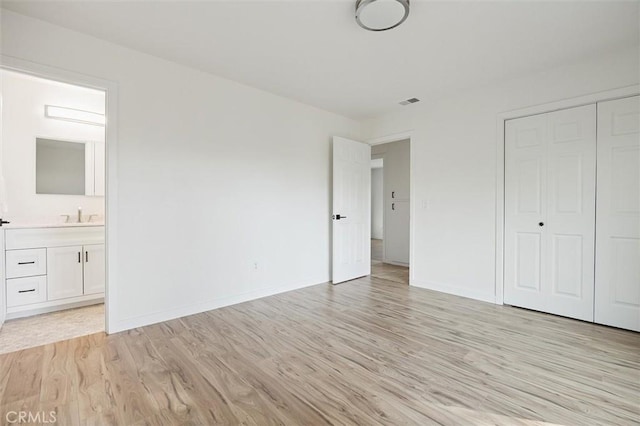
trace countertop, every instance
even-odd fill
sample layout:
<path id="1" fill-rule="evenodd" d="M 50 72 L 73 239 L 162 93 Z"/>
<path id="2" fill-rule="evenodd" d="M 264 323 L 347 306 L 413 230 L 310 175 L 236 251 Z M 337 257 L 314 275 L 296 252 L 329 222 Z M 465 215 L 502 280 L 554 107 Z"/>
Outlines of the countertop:
<path id="1" fill-rule="evenodd" d="M 65 223 L 61 222 L 57 223 L 37 223 L 19 222 L 1 225 L 0 229 L 17 229 L 40 228 L 46 228 L 83 227 L 93 227 L 104 226 L 104 222 L 94 222 L 72 223 Z"/>

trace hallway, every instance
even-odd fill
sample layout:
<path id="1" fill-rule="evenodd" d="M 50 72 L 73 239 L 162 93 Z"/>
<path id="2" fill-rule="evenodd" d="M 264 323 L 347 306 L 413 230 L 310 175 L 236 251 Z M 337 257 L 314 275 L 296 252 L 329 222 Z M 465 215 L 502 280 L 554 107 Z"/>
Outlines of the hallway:
<path id="1" fill-rule="evenodd" d="M 374 277 L 408 285 L 409 283 L 409 268 L 407 267 L 388 264 L 382 262 L 383 258 L 383 240 L 379 239 L 371 239 L 371 276 Z"/>

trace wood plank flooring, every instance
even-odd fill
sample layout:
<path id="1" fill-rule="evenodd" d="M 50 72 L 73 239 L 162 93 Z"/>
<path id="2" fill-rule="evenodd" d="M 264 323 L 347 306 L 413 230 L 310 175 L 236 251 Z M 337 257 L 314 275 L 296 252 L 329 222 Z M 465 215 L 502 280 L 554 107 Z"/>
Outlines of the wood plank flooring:
<path id="1" fill-rule="evenodd" d="M 633 333 L 529 311 L 495 305 L 411 287 L 401 283 L 371 276 L 336 286 L 320 285 L 109 336 L 99 333 L 0 356 L 0 422 L 8 411 L 55 411 L 60 425 L 279 424 L 390 424 L 513 424 L 628 425 L 640 423 L 640 334 Z"/>
<path id="2" fill-rule="evenodd" d="M 400 266 L 382 263 L 381 261 L 372 261 L 371 272 L 371 277 L 378 278 L 403 284 L 408 286 L 409 280 L 409 268 L 407 267 Z"/>

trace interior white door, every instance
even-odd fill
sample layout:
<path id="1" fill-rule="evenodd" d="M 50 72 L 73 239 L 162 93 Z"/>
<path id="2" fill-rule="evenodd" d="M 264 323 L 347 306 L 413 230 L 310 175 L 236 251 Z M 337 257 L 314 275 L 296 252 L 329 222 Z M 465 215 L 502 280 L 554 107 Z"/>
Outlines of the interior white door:
<path id="1" fill-rule="evenodd" d="M 581 107 L 507 121 L 505 132 L 505 303 L 593 322 L 595 210 L 596 124 L 596 109 L 594 104 Z"/>
<path id="2" fill-rule="evenodd" d="M 543 261 L 543 228 L 538 225 L 545 218 L 547 205 L 544 199 L 546 192 L 546 143 L 547 123 L 546 116 L 542 114 L 505 122 L 505 236 L 504 283 L 504 303 L 544 311 L 546 307 L 546 295 L 543 288 L 543 278 L 546 273 L 546 265 Z"/>
<path id="3" fill-rule="evenodd" d="M 84 294 L 90 294 L 103 293 L 105 289 L 105 278 L 106 274 L 105 263 L 105 244 L 96 244 L 92 245 L 84 245 Z"/>
<path id="4" fill-rule="evenodd" d="M 370 242 L 371 224 L 371 173 L 370 169 L 371 149 L 369 145 L 340 137 L 333 137 L 333 201 L 332 234 L 333 238 L 332 261 L 332 282 L 335 284 L 370 274 L 371 268 L 370 262 L 371 250 Z"/>
<path id="5" fill-rule="evenodd" d="M 0 254 L 0 319 L 0 330 L 6 319 L 6 310 L 7 306 L 6 295 L 4 289 L 6 284 L 5 277 L 5 256 Z M 0 251 L 5 254 L 5 248 L 4 239 L 5 235 L 4 230 L 0 229 Z"/>
<path id="6" fill-rule="evenodd" d="M 598 139 L 597 206 L 595 292 L 595 321 L 603 324 L 640 331 L 640 96 L 598 103 Z"/>
<path id="7" fill-rule="evenodd" d="M 47 248 L 47 290 L 48 300 L 56 300 L 83 295 L 83 279 L 82 246 L 63 247 Z"/>

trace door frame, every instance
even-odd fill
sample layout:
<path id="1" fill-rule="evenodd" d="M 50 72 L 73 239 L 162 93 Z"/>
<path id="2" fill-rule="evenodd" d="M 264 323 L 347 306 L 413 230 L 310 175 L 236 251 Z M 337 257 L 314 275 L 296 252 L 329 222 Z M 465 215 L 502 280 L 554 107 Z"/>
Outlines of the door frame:
<path id="1" fill-rule="evenodd" d="M 395 142 L 408 139 L 410 148 L 410 170 L 409 172 L 410 188 L 409 194 L 410 198 L 409 225 L 409 285 L 412 285 L 413 278 L 414 252 L 414 222 L 413 218 L 415 214 L 415 201 L 414 166 L 414 149 L 412 141 L 414 136 L 415 130 L 408 130 L 401 132 L 387 135 L 375 138 L 365 140 L 366 143 L 372 146 Z M 384 252 L 384 245 L 383 247 L 383 254 Z"/>
<path id="2" fill-rule="evenodd" d="M 105 126 L 105 142 L 106 146 L 105 161 L 105 248 L 106 256 L 105 299 L 105 331 L 108 335 L 111 330 L 116 330 L 115 318 L 108 313 L 117 311 L 117 232 L 118 226 L 117 205 L 118 195 L 117 158 L 118 149 L 117 124 L 118 86 L 116 82 L 45 65 L 5 55 L 0 55 L 0 69 L 7 70 L 74 85 L 99 90 L 105 92 L 105 114 L 107 118 Z"/>
<path id="3" fill-rule="evenodd" d="M 624 87 L 590 94 L 583 96 L 561 100 L 504 112 L 497 115 L 496 140 L 496 193 L 495 256 L 495 303 L 500 305 L 504 304 L 504 262 L 505 194 L 505 121 L 509 120 L 576 107 L 592 104 L 599 102 L 640 95 L 640 85 L 632 85 Z"/>

